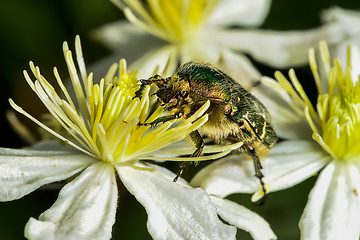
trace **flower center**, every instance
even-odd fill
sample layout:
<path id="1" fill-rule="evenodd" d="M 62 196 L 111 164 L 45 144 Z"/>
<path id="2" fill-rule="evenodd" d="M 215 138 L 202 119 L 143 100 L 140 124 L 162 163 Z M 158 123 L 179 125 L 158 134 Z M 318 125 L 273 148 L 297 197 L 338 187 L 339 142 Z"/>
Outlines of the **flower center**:
<path id="1" fill-rule="evenodd" d="M 360 154 L 360 88 L 359 77 L 354 78 L 355 75 L 351 66 L 351 51 L 350 46 L 347 53 L 347 66 L 343 71 L 338 59 L 334 59 L 333 67 L 330 61 L 329 51 L 325 42 L 320 42 L 320 53 L 321 57 L 320 65 L 321 71 L 319 72 L 315 57 L 315 53 L 314 49 L 310 49 L 309 54 L 310 65 L 315 81 L 319 95 L 317 100 L 316 111 L 298 80 L 293 69 L 290 69 L 289 74 L 292 86 L 288 81 L 280 72 L 276 72 L 275 76 L 279 83 L 287 92 L 292 98 L 294 110 L 305 117 L 313 131 L 313 139 L 318 142 L 321 147 L 336 159 L 347 161 L 353 159 L 353 156 Z"/>
<path id="2" fill-rule="evenodd" d="M 139 168 L 136 164 L 139 160 L 145 159 L 150 160 L 193 161 L 201 161 L 210 160 L 222 157 L 241 146 L 242 142 L 224 146 L 210 146 L 204 149 L 204 153 L 218 153 L 194 158 L 176 157 L 182 155 L 190 154 L 195 150 L 190 147 L 181 148 L 177 147 L 172 148 L 167 146 L 182 140 L 188 135 L 202 126 L 208 119 L 206 112 L 210 105 L 210 101 L 205 102 L 195 113 L 183 120 L 175 119 L 153 126 L 138 123 L 151 123 L 159 117 L 164 111 L 164 107 L 156 105 L 156 97 L 149 93 L 156 91 L 152 86 L 147 86 L 141 94 L 136 94 L 140 84 L 136 77 L 136 72 L 132 74 L 127 73 L 125 60 L 120 60 L 120 64 L 113 64 L 104 78 L 97 84 L 93 84 L 93 74 L 87 74 L 81 48 L 79 35 L 75 40 L 75 46 L 76 58 L 79 68 L 77 69 L 67 43 L 63 43 L 63 50 L 75 96 L 70 95 L 59 75 L 58 70 L 54 68 L 55 77 L 62 92 L 63 98 L 56 92 L 54 87 L 41 75 L 39 67 L 30 62 L 30 68 L 36 80 L 32 80 L 28 73 L 24 70 L 24 76 L 32 90 L 36 93 L 49 112 L 62 128 L 61 132 L 55 130 L 36 119 L 9 99 L 11 106 L 18 112 L 23 114 L 44 129 L 59 139 L 86 154 L 103 161 Z M 119 65 L 118 77 L 115 76 Z"/>
<path id="3" fill-rule="evenodd" d="M 150 33 L 155 35 L 167 41 L 175 43 L 186 43 L 197 37 L 195 37 L 210 15 L 216 6 L 219 0 L 198 0 L 194 1 L 182 0 L 167 0 L 153 1 L 147 0 L 144 4 L 137 0 L 124 0 L 115 2 L 122 8 L 129 21 L 143 28 Z"/>
<path id="4" fill-rule="evenodd" d="M 340 67 L 331 69 L 334 74 L 330 75 L 329 93 L 327 94 L 319 95 L 318 100 L 317 109 L 320 118 L 323 140 L 337 158 L 342 159 L 351 159 L 351 156 L 360 153 L 360 86 L 358 81 L 353 82 L 350 72 L 351 72 L 351 67 L 347 66 L 344 75 Z M 337 94 L 333 93 L 337 90 Z M 335 88 L 337 84 L 337 89 Z"/>
<path id="5" fill-rule="evenodd" d="M 11 100 L 9 100 L 14 109 L 28 117 L 47 131 L 68 144 L 85 153 L 100 160 L 113 163 L 121 163 L 133 165 L 140 159 L 148 157 L 151 153 L 183 139 L 186 135 L 200 127 L 207 121 L 208 114 L 204 114 L 209 105 L 205 104 L 190 118 L 171 128 L 176 119 L 154 127 L 137 124 L 151 122 L 160 116 L 164 110 L 162 106 L 154 107 L 155 97 L 150 96 L 150 87 L 146 88 L 140 98 L 134 96 L 140 84 L 136 77 L 136 72 L 132 74 L 127 73 L 125 60 L 120 60 L 120 64 L 115 64 L 111 66 L 105 78 L 101 79 L 99 84 L 93 84 L 93 73 L 87 75 L 81 49 L 80 39 L 77 35 L 75 42 L 76 57 L 80 73 L 79 77 L 71 52 L 66 41 L 63 45 L 63 50 L 75 95 L 71 97 L 55 67 L 54 74 L 65 98 L 61 98 L 54 88 L 41 74 L 39 68 L 30 61 L 30 69 L 37 80 L 33 81 L 25 70 L 24 75 L 31 88 L 37 95 L 63 130 L 58 132 L 34 118 Z M 119 65 L 118 77 L 115 76 Z"/>
<path id="6" fill-rule="evenodd" d="M 87 89 L 85 86 L 86 105 L 89 112 L 89 119 L 83 118 L 83 122 L 77 124 L 82 128 L 80 141 L 84 147 L 103 161 L 114 163 L 133 164 L 143 157 L 170 144 L 180 140 L 195 129 L 199 127 L 207 121 L 207 115 L 201 116 L 205 110 L 200 111 L 194 118 L 199 118 L 196 122 L 194 119 L 180 123 L 177 127 L 171 128 L 172 124 L 177 120 L 167 122 L 154 127 L 138 124 L 151 122 L 158 118 L 163 111 L 163 107 L 159 106 L 155 111 L 152 111 L 155 96 L 150 96 L 150 86 L 145 89 L 140 98 L 135 97 L 135 93 L 139 88 L 139 82 L 136 77 L 136 72 L 132 74 L 126 72 L 126 63 L 123 59 L 120 63 L 119 77 L 114 76 L 116 72 L 111 68 L 105 78 L 100 81 L 100 84 L 92 84 L 92 74 L 89 75 Z M 116 70 L 116 64 L 113 69 Z"/>

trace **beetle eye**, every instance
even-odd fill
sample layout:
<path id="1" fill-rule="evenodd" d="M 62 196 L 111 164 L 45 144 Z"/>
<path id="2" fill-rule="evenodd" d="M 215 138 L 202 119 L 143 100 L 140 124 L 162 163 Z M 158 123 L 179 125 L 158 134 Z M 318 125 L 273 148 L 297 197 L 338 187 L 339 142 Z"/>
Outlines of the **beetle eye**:
<path id="1" fill-rule="evenodd" d="M 186 98 L 188 95 L 188 91 L 181 91 L 181 96 L 182 98 Z"/>

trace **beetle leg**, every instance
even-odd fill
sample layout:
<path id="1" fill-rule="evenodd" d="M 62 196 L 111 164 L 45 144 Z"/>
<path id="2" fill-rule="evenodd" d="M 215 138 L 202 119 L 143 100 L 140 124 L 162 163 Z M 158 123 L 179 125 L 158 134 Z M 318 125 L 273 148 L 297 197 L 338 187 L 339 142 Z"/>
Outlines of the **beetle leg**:
<path id="1" fill-rule="evenodd" d="M 245 153 L 246 153 L 251 156 L 253 161 L 255 171 L 255 175 L 259 180 L 265 197 L 266 193 L 266 191 L 265 184 L 263 180 L 264 175 L 263 174 L 261 170 L 263 168 L 261 164 L 260 159 L 258 155 L 252 147 L 248 145 L 243 145 L 244 147 Z"/>
<path id="2" fill-rule="evenodd" d="M 177 114 L 165 116 L 160 117 L 156 119 L 152 122 L 148 123 L 138 123 L 138 125 L 143 126 L 154 126 L 158 124 L 158 123 L 162 123 L 172 120 L 176 119 L 181 118 L 181 114 L 179 113 L 177 113 Z"/>
<path id="3" fill-rule="evenodd" d="M 265 185 L 263 179 L 264 176 L 261 170 L 262 168 L 262 166 L 259 158 L 257 154 L 255 152 L 251 154 L 253 160 L 255 171 L 255 175 L 259 180 L 261 184 L 262 189 L 264 193 L 265 196 L 266 194 L 266 190 Z"/>
<path id="4" fill-rule="evenodd" d="M 148 84 L 141 84 L 139 89 L 135 92 L 135 96 L 132 98 L 141 98 L 142 95 L 144 91 Z"/>
<path id="5" fill-rule="evenodd" d="M 179 171 L 177 172 L 176 176 L 173 180 L 173 182 L 176 182 L 177 181 L 179 177 L 181 177 L 182 174 L 184 170 L 188 168 L 193 162 L 189 161 L 185 161 L 187 162 L 182 162 L 180 165 Z"/>
<path id="6" fill-rule="evenodd" d="M 194 145 L 195 145 L 196 149 L 191 156 L 192 157 L 197 157 L 201 155 L 205 144 L 204 143 L 203 139 L 197 130 L 194 131 L 190 133 L 190 138 Z M 197 165 L 198 162 L 187 161 L 181 163 L 180 168 L 176 176 L 173 181 L 176 182 L 178 179 L 182 174 L 184 170 L 188 168 L 191 164 Z"/>
<path id="7" fill-rule="evenodd" d="M 193 143 L 194 144 L 196 148 L 195 152 L 190 156 L 193 157 L 199 157 L 202 153 L 204 146 L 205 145 L 203 139 L 197 130 L 194 131 L 190 133 L 190 138 Z"/>
<path id="8" fill-rule="evenodd" d="M 150 85 L 155 82 L 159 81 L 163 81 L 162 77 L 159 75 L 155 75 L 153 76 L 148 79 L 142 79 L 140 80 L 141 84 L 139 90 L 138 89 L 135 93 L 135 97 L 133 98 L 139 97 L 137 98 L 141 98 L 142 95 L 144 90 L 145 90 L 146 86 Z"/>

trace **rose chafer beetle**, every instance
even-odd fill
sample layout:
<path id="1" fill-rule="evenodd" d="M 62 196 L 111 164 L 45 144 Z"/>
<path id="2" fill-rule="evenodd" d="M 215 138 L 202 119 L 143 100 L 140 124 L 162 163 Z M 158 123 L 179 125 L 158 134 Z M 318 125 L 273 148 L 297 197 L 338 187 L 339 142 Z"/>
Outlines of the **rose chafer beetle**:
<path id="1" fill-rule="evenodd" d="M 194 62 L 188 62 L 180 66 L 173 76 L 166 78 L 156 75 L 146 80 L 141 80 L 141 89 L 136 93 L 138 97 L 142 92 L 146 85 L 155 83 L 159 89 L 155 94 L 166 110 L 171 112 L 170 115 L 161 117 L 146 125 L 153 125 L 181 117 L 185 119 L 190 116 L 203 105 L 206 101 L 210 100 L 210 106 L 207 111 L 209 119 L 200 129 L 195 131 L 190 134 L 190 138 L 196 147 L 195 151 L 191 156 L 196 157 L 201 155 L 204 145 L 202 135 L 208 136 L 220 144 L 230 144 L 242 141 L 243 145 L 237 150 L 252 157 L 255 170 L 255 176 L 259 179 L 265 196 L 266 192 L 263 180 L 262 167 L 260 159 L 265 156 L 273 145 L 278 141 L 274 130 L 270 124 L 270 116 L 264 105 L 260 101 L 224 72 L 209 64 Z M 180 169 L 174 181 L 176 181 L 190 162 L 185 162 L 181 164 Z"/>

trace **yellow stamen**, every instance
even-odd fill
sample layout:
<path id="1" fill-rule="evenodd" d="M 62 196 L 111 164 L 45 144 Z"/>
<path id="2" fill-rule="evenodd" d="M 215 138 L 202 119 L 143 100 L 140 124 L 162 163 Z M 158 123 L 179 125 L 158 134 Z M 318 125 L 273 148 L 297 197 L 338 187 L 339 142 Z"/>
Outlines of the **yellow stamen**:
<path id="1" fill-rule="evenodd" d="M 56 68 L 54 68 L 54 74 L 57 82 L 64 96 L 64 99 L 56 92 L 54 87 L 41 75 L 39 67 L 30 62 L 30 68 L 35 78 L 33 81 L 25 70 L 24 75 L 31 89 L 35 92 L 52 116 L 65 131 L 56 132 L 48 126 L 34 118 L 14 103 L 12 99 L 9 100 L 12 107 L 29 118 L 41 127 L 71 146 L 95 158 L 109 163 L 130 166 L 143 169 L 135 164 L 141 159 L 151 159 L 152 154 L 169 145 L 184 139 L 187 135 L 201 127 L 208 119 L 206 112 L 210 105 L 209 101 L 205 102 L 192 116 L 185 120 L 177 119 L 161 123 L 154 127 L 146 126 L 138 123 L 152 122 L 165 112 L 161 106 L 152 112 L 156 98 L 149 93 L 154 92 L 155 86 L 147 86 L 142 93 L 141 97 L 135 97 L 140 85 L 135 73 L 128 73 L 126 69 L 126 63 L 123 59 L 117 64 L 113 64 L 104 78 L 100 80 L 98 84 L 94 84 L 93 73 L 87 75 L 79 37 L 76 37 L 75 43 L 77 63 L 80 68 L 80 77 L 67 43 L 63 43 L 63 50 L 75 96 L 71 97 Z M 218 153 L 196 158 L 167 157 L 163 160 L 180 161 L 200 161 L 218 158 L 227 155 L 232 149 L 240 147 L 242 142 L 235 145 L 205 148 L 204 153 Z"/>
<path id="2" fill-rule="evenodd" d="M 351 54 L 350 48 L 347 54 L 347 65 L 344 71 L 341 67 L 339 62 L 336 58 L 332 67 L 329 52 L 326 43 L 321 41 L 320 46 L 321 63 L 319 66 L 321 71 L 319 73 L 314 50 L 310 48 L 309 55 L 310 65 L 315 81 L 319 93 L 315 110 L 299 82 L 293 70 L 289 70 L 289 75 L 294 87 L 292 87 L 280 73 L 276 73 L 275 76 L 283 87 L 295 101 L 301 103 L 304 108 L 304 114 L 313 132 L 313 139 L 318 142 L 320 146 L 334 158 L 343 160 L 352 159 L 353 155 L 360 154 L 360 86 L 359 79 L 352 79 Z"/>
<path id="3" fill-rule="evenodd" d="M 111 0 L 123 10 L 125 15 L 129 21 L 156 36 L 170 42 L 177 43 L 185 43 L 191 40 L 197 34 L 217 5 L 220 0 L 198 0 L 194 1 L 182 0 L 149 0 L 145 1 L 133 0 Z"/>

